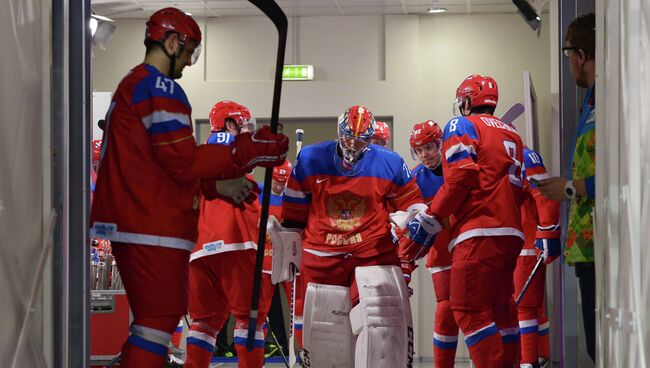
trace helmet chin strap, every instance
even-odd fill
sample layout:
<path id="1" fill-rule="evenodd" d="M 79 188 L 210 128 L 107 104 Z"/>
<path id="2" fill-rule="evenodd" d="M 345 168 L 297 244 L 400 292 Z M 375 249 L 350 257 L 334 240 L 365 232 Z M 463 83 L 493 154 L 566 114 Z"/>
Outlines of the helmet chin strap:
<path id="1" fill-rule="evenodd" d="M 176 60 L 180 55 L 183 51 L 184 48 L 180 42 L 180 46 L 181 45 L 178 50 L 175 54 L 168 52 L 165 46 L 164 41 L 160 41 L 160 45 L 163 52 L 169 59 L 170 60 L 170 64 L 168 73 L 168 77 L 175 80 L 177 78 L 175 74 L 175 68 Z"/>

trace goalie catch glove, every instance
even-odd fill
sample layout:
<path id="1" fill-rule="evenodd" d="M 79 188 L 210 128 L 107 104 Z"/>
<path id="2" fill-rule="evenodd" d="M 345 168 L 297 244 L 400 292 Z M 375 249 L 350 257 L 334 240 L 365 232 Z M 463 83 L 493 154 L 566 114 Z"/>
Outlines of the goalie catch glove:
<path id="1" fill-rule="evenodd" d="M 561 244 L 560 237 L 561 231 L 559 225 L 545 226 L 547 227 L 538 226 L 537 228 L 535 246 L 541 254 L 545 264 L 549 264 L 559 256 L 561 251 Z"/>
<path id="2" fill-rule="evenodd" d="M 271 132 L 270 127 L 265 125 L 261 128 L 251 133 L 248 132 L 237 135 L 233 144 L 233 157 L 239 168 L 246 170 L 252 169 L 257 166 L 266 167 L 273 167 L 281 165 L 284 163 L 288 149 L 289 141 L 288 137 L 281 133 L 275 134 Z"/>
<path id="3" fill-rule="evenodd" d="M 425 256 L 435 240 L 436 236 L 441 230 L 442 226 L 435 216 L 427 214 L 426 211 L 421 211 L 407 224 L 407 231 L 408 237 L 404 237 L 400 240 L 399 249 L 399 255 L 401 259 L 412 260 L 416 260 Z"/>

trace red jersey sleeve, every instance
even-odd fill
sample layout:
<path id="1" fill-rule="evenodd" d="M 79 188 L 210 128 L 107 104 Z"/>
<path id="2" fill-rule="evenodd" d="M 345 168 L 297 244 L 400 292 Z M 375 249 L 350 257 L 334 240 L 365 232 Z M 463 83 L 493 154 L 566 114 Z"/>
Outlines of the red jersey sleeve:
<path id="1" fill-rule="evenodd" d="M 479 166 L 477 162 L 477 150 L 479 142 L 478 132 L 472 123 L 466 119 L 461 117 L 452 119 L 445 127 L 443 135 L 442 159 L 444 183 L 434 198 L 429 208 L 430 213 L 440 218 L 445 218 L 454 213 L 458 207 L 462 204 L 470 189 L 479 187 Z"/>

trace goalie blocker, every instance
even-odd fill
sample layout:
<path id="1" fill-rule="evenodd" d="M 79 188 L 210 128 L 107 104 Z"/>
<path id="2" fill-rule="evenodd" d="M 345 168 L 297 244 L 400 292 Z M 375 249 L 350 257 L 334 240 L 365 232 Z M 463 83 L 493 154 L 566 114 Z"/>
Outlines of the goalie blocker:
<path id="1" fill-rule="evenodd" d="M 274 285 L 284 281 L 293 280 L 300 268 L 302 257 L 302 230 L 282 227 L 275 216 L 270 216 L 267 225 L 267 230 L 270 236 L 273 250 L 272 257 L 272 263 L 271 280 Z"/>
<path id="2" fill-rule="evenodd" d="M 412 367 L 414 347 L 412 319 L 409 300 L 409 293 L 400 268 L 395 266 L 370 266 L 356 268 L 355 277 L 359 295 L 359 304 L 351 308 L 350 295 L 347 287 L 309 283 L 305 299 L 305 308 L 303 330 L 304 361 L 305 367 L 331 368 L 381 368 Z"/>

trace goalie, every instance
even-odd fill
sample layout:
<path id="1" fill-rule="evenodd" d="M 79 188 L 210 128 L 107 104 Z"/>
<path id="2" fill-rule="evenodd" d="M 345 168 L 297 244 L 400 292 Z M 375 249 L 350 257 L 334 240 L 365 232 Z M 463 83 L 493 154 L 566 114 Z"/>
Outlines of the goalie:
<path id="1" fill-rule="evenodd" d="M 338 139 L 305 147 L 298 156 L 285 191 L 283 202 L 284 227 L 304 229 L 301 273 L 304 301 L 297 303 L 297 325 L 302 320 L 303 363 L 305 367 L 404 367 L 412 365 L 413 333 L 408 293 L 390 231 L 389 208 L 406 211 L 424 209 L 423 199 L 411 172 L 398 154 L 370 143 L 374 130 L 374 117 L 368 109 L 362 106 L 351 106 L 338 118 Z"/>

